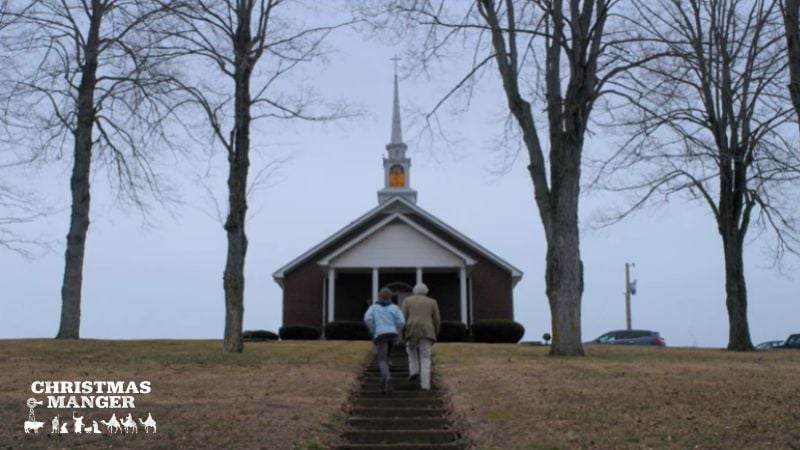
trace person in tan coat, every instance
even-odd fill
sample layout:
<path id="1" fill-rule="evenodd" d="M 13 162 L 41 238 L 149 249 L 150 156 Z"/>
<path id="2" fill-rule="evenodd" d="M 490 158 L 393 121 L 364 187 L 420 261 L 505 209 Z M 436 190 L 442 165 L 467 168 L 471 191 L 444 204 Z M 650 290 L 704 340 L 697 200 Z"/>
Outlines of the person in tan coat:
<path id="1" fill-rule="evenodd" d="M 415 380 L 419 377 L 421 388 L 428 391 L 431 387 L 430 379 L 431 355 L 431 350 L 439 332 L 440 324 L 440 314 L 437 301 L 427 296 L 428 288 L 425 284 L 419 283 L 413 289 L 413 295 L 408 297 L 403 301 L 401 309 L 406 320 L 406 324 L 403 335 L 409 359 L 409 380 Z"/>

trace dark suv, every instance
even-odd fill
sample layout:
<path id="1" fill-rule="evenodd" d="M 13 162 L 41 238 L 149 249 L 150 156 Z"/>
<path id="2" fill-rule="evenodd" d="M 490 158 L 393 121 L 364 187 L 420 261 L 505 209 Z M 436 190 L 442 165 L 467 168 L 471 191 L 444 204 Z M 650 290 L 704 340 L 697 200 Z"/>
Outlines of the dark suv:
<path id="1" fill-rule="evenodd" d="M 785 342 L 783 346 L 785 348 L 789 348 L 800 349 L 800 333 L 796 334 L 793 334 L 788 337 Z"/>
<path id="2" fill-rule="evenodd" d="M 586 343 L 589 344 L 601 344 L 624 345 L 645 345 L 666 346 L 665 340 L 660 336 L 658 332 L 649 330 L 616 330 L 604 334 L 594 340 Z"/>

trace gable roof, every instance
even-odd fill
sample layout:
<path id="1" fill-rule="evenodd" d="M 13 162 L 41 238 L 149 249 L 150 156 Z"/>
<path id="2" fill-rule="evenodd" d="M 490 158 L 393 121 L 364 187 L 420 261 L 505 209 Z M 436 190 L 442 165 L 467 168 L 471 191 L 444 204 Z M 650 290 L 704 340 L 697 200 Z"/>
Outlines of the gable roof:
<path id="1" fill-rule="evenodd" d="M 415 227 L 423 228 L 409 219 L 402 216 L 403 212 L 411 212 L 417 214 L 472 250 L 506 270 L 511 274 L 513 286 L 517 283 L 523 275 L 522 271 L 453 228 L 420 207 L 400 197 L 394 197 L 370 210 L 326 239 L 283 266 L 273 273 L 274 280 L 281 285 L 285 274 L 304 263 L 312 256 L 318 253 L 339 239 L 363 225 L 381 213 L 388 213 L 392 220 L 383 220 L 355 238 L 354 240 L 368 236 L 370 230 L 373 232 L 379 229 L 378 225 L 389 223 L 399 217 L 403 218 L 406 223 L 414 223 Z"/>
<path id="2" fill-rule="evenodd" d="M 389 225 L 398 222 L 402 222 L 418 233 L 434 243 L 447 252 L 454 256 L 468 266 L 474 265 L 477 261 L 465 254 L 401 213 L 395 212 L 352 239 L 347 242 L 322 258 L 317 262 L 321 266 L 325 267 L 331 264 L 333 260 L 344 254 L 369 238 L 378 234 L 381 230 L 385 230 Z"/>

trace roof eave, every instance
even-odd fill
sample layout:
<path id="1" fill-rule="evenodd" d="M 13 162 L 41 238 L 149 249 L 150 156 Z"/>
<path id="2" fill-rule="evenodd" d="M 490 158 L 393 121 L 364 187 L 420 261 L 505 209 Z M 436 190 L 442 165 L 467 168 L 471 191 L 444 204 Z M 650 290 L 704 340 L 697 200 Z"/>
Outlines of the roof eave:
<path id="1" fill-rule="evenodd" d="M 406 204 L 410 203 L 403 201 L 400 197 L 396 197 L 377 206 L 363 214 L 349 224 L 310 249 L 283 266 L 273 273 L 273 277 L 276 281 L 284 278 L 286 272 L 290 270 L 327 245 L 356 228 L 386 207 L 391 204 L 400 201 Z"/>
<path id="2" fill-rule="evenodd" d="M 315 253 L 359 226 L 384 209 L 395 203 L 399 203 L 418 213 L 426 219 L 473 248 L 487 257 L 492 261 L 510 272 L 512 279 L 512 288 L 522 279 L 523 272 L 498 256 L 445 223 L 422 208 L 398 196 L 378 205 L 329 237 L 291 261 L 273 273 L 273 277 L 278 284 L 283 286 L 282 281 L 286 273 Z"/>
<path id="3" fill-rule="evenodd" d="M 424 217 L 443 229 L 452 235 L 466 243 L 479 252 L 488 257 L 492 261 L 508 270 L 513 278 L 521 279 L 523 272 L 514 266 L 487 249 L 450 226 L 422 208 L 414 204 L 412 204 L 402 199 L 398 199 L 413 210 L 418 212 Z"/>

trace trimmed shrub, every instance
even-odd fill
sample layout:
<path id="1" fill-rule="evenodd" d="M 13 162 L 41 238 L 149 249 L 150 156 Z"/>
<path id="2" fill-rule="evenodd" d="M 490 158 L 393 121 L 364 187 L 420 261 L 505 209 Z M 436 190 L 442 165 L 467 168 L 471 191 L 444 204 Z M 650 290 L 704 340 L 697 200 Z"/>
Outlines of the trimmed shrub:
<path id="1" fill-rule="evenodd" d="M 475 342 L 490 343 L 517 343 L 523 337 L 525 330 L 522 325 L 512 320 L 496 319 L 491 320 L 482 320 L 474 322 L 472 326 L 472 335 Z"/>
<path id="2" fill-rule="evenodd" d="M 279 331 L 280 338 L 283 340 L 317 340 L 320 336 L 320 331 L 315 327 L 303 325 L 286 325 L 288 326 L 281 327 Z"/>
<path id="3" fill-rule="evenodd" d="M 363 322 L 357 321 L 333 321 L 326 324 L 324 332 L 327 340 L 371 340 L 371 336 L 367 327 Z"/>
<path id="4" fill-rule="evenodd" d="M 242 341 L 257 341 L 278 340 L 279 336 L 275 333 L 271 331 L 263 330 L 247 330 L 243 332 Z"/>
<path id="5" fill-rule="evenodd" d="M 442 321 L 437 339 L 440 342 L 465 342 L 469 337 L 467 325 L 459 321 Z"/>

